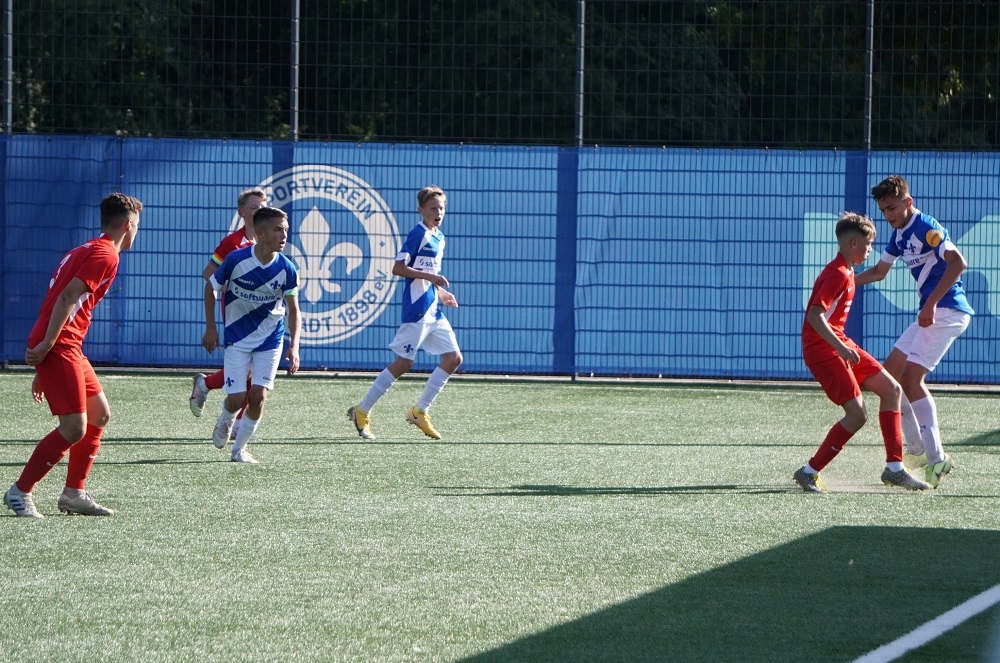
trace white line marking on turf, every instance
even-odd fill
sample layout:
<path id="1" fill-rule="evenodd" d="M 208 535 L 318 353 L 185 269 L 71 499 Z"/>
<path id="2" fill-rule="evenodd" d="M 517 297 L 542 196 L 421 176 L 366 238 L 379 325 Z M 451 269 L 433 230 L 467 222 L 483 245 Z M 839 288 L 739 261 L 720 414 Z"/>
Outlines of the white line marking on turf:
<path id="1" fill-rule="evenodd" d="M 969 619 L 1000 603 L 1000 583 L 899 638 L 856 659 L 851 663 L 887 663 L 901 657 L 908 652 L 918 648 L 935 639 Z"/>

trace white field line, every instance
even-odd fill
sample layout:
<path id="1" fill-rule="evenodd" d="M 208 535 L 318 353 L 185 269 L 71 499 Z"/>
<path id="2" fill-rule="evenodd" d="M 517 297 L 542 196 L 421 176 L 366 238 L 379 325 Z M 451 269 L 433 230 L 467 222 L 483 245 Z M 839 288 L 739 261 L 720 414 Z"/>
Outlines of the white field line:
<path id="1" fill-rule="evenodd" d="M 935 639 L 969 619 L 1000 603 L 1000 583 L 908 633 L 894 641 L 880 647 L 856 659 L 851 663 L 888 663 L 899 658 L 908 652 L 918 648 Z"/>

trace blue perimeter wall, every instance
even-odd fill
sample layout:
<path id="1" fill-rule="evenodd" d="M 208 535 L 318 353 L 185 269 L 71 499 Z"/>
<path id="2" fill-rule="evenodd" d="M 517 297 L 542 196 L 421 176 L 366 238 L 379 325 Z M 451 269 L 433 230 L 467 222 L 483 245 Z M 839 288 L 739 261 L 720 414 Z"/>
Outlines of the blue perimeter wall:
<path id="1" fill-rule="evenodd" d="M 579 148 L 442 145 L 343 144 L 18 135 L 0 137 L 3 304 L 3 355 L 7 362 L 22 362 L 26 339 L 50 276 L 64 252 L 98 234 L 98 202 L 111 191 L 124 191 L 146 203 L 135 249 L 124 254 L 115 287 L 98 309 L 84 350 L 95 364 L 176 367 L 222 366 L 221 351 L 209 356 L 199 344 L 203 330 L 202 271 L 219 240 L 234 226 L 235 198 L 242 188 L 263 184 L 291 219 L 290 255 L 302 271 L 301 303 L 306 326 L 301 353 L 304 369 L 379 370 L 393 358 L 387 346 L 398 324 L 401 284 L 388 271 L 402 238 L 419 220 L 415 192 L 428 183 L 440 184 L 449 194 L 443 269 L 461 306 L 447 311 L 465 354 L 464 371 L 506 374 L 568 374 L 749 379 L 810 379 L 799 354 L 803 309 L 814 277 L 835 254 L 834 220 L 846 208 L 875 217 L 880 235 L 868 264 L 876 262 L 889 231 L 867 191 L 888 173 L 908 177 L 917 206 L 941 220 L 970 263 L 964 281 L 978 315 L 933 375 L 936 382 L 997 384 L 1000 292 L 1000 154 L 680 149 Z M 861 289 L 848 331 L 877 358 L 885 358 L 896 336 L 915 319 L 917 301 L 911 276 L 898 264 L 884 282 Z M 416 369 L 431 369 L 436 359 L 420 355 Z"/>

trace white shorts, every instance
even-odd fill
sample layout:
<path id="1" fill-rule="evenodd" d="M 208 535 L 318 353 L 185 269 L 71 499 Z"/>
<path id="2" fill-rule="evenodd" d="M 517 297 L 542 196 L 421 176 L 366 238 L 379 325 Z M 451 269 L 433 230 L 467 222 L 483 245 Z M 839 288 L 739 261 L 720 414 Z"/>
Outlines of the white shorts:
<path id="1" fill-rule="evenodd" d="M 252 371 L 251 384 L 261 386 L 269 390 L 273 390 L 274 381 L 282 354 L 282 345 L 272 350 L 250 352 L 233 346 L 225 348 L 224 359 L 224 373 L 225 381 L 222 389 L 225 394 L 246 392 L 246 384 L 248 375 Z"/>
<path id="2" fill-rule="evenodd" d="M 917 321 L 911 324 L 896 341 L 894 347 L 906 355 L 908 360 L 931 371 L 936 367 L 952 344 L 966 329 L 970 323 L 972 317 L 964 312 L 949 308 L 938 308 L 935 313 L 935 323 L 929 327 L 921 327 Z"/>
<path id="3" fill-rule="evenodd" d="M 400 357 L 413 360 L 418 349 L 422 349 L 427 353 L 433 355 L 441 355 L 451 352 L 458 352 L 459 348 L 455 334 L 446 317 L 428 322 L 402 323 L 389 347 Z"/>

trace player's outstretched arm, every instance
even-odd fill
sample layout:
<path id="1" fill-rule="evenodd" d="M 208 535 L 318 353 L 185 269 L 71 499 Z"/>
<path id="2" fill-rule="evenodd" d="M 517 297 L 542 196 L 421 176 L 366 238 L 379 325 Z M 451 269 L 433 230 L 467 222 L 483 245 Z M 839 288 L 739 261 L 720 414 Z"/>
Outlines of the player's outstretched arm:
<path id="1" fill-rule="evenodd" d="M 855 285 L 859 286 L 883 280 L 888 274 L 893 264 L 880 260 L 876 265 L 856 275 L 855 276 Z"/>

